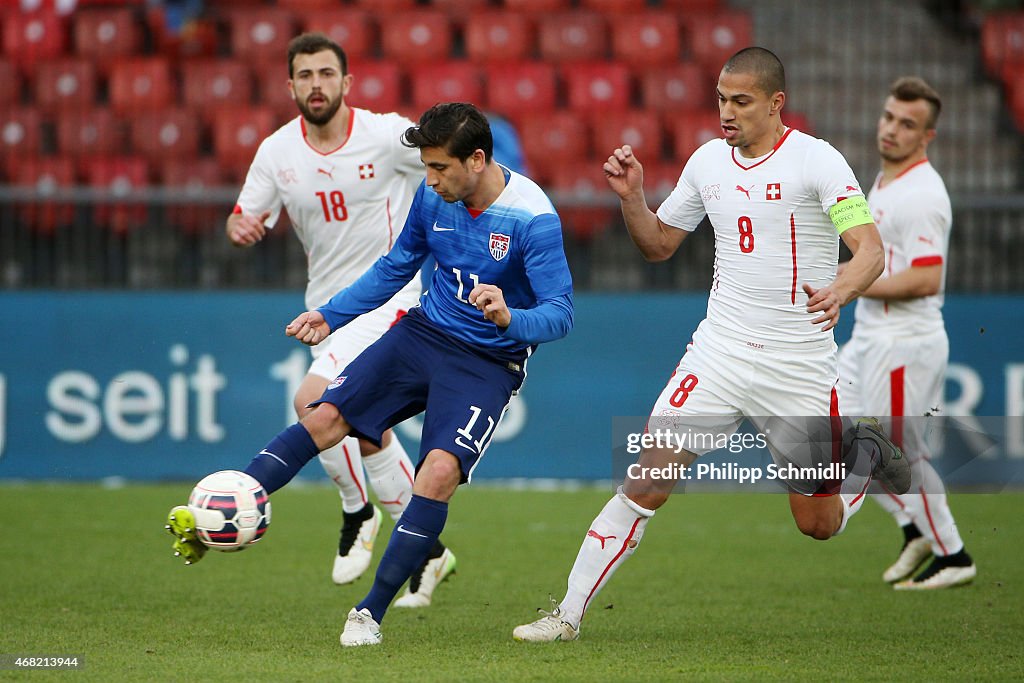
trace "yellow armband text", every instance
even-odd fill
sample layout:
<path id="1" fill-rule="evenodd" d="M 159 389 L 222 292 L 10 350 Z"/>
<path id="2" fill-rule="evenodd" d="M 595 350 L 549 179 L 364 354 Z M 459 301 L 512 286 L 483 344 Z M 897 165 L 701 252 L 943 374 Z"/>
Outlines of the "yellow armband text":
<path id="1" fill-rule="evenodd" d="M 839 235 L 851 227 L 874 222 L 867 203 L 863 196 L 853 196 L 836 203 L 829 211 L 829 215 Z"/>

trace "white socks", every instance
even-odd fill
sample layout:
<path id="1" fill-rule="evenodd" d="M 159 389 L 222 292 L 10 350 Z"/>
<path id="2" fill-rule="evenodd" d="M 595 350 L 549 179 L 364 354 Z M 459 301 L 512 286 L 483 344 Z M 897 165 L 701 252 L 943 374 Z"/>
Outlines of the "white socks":
<path id="1" fill-rule="evenodd" d="M 884 508 L 894 515 L 901 525 L 913 521 L 924 537 L 930 541 L 934 555 L 945 556 L 957 553 L 963 548 L 964 544 L 948 505 L 946 491 L 941 478 L 929 461 L 923 458 L 913 463 L 915 489 L 903 495 L 897 496 L 878 494 L 873 496 Z"/>
<path id="2" fill-rule="evenodd" d="M 578 628 L 588 605 L 623 562 L 631 556 L 642 537 L 647 521 L 656 513 L 639 506 L 625 495 L 620 487 L 618 492 L 605 506 L 592 523 L 583 542 L 568 579 L 568 591 L 560 604 L 561 618 Z"/>
<path id="3" fill-rule="evenodd" d="M 392 433 L 391 443 L 376 453 L 362 458 L 371 486 L 376 493 L 380 504 L 396 522 L 411 499 L 414 474 L 414 467 L 396 434 Z"/>
<path id="4" fill-rule="evenodd" d="M 324 469 L 338 488 L 344 512 L 349 513 L 357 512 L 365 506 L 368 500 L 365 476 L 361 462 L 359 445 L 357 440 L 351 437 L 346 437 L 338 444 L 320 453 L 320 461 Z"/>

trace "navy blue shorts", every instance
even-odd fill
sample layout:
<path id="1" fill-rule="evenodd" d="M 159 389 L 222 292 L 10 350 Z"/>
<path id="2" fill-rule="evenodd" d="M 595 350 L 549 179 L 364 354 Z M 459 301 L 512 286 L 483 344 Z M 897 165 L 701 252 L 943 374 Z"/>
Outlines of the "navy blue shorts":
<path id="1" fill-rule="evenodd" d="M 419 309 L 414 309 L 347 365 L 343 374 L 330 383 L 321 398 L 309 405 L 332 403 L 353 429 L 352 435 L 379 444 L 385 430 L 419 413 L 424 413 L 418 468 L 427 453 L 436 448 L 450 452 L 460 460 L 463 483 L 468 481 L 474 467 L 483 454 L 511 398 L 525 379 L 524 363 L 507 362 L 470 346 L 433 327 Z"/>

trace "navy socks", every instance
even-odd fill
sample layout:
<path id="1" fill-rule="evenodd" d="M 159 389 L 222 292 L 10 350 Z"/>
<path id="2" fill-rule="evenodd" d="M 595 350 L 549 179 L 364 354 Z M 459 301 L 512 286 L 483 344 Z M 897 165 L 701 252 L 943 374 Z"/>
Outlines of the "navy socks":
<path id="1" fill-rule="evenodd" d="M 244 471 L 262 484 L 268 495 L 284 486 L 301 470 L 304 465 L 319 454 L 319 450 L 305 427 L 298 422 L 283 431 L 268 444 L 250 463 Z"/>

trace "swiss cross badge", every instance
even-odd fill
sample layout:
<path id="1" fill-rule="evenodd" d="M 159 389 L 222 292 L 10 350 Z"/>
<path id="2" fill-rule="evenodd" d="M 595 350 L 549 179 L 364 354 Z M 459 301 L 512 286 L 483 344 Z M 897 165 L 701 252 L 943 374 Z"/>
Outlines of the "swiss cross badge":
<path id="1" fill-rule="evenodd" d="M 360 164 L 358 170 L 360 179 L 367 179 L 374 178 L 375 175 L 374 166 L 371 162 L 370 164 Z"/>
<path id="2" fill-rule="evenodd" d="M 489 245 L 489 249 L 492 256 L 496 261 L 500 261 L 506 257 L 509 251 L 510 237 L 506 235 L 495 233 L 490 233 Z"/>
<path id="3" fill-rule="evenodd" d="M 781 183 L 768 183 L 766 187 L 766 200 L 781 200 Z"/>

